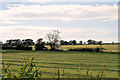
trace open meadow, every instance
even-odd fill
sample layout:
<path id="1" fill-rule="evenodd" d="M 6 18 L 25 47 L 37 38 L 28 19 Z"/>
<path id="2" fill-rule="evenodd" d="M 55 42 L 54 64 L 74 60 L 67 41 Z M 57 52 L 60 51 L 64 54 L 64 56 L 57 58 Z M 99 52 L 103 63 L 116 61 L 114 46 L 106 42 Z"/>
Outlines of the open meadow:
<path id="1" fill-rule="evenodd" d="M 72 76 L 77 74 L 77 70 L 80 69 L 80 72 L 82 76 L 86 75 L 86 72 L 89 68 L 89 75 L 97 76 L 95 75 L 97 75 L 99 71 L 103 70 L 103 68 L 105 68 L 105 72 L 104 70 L 105 76 L 107 78 L 118 78 L 118 54 L 113 54 L 113 52 L 118 52 L 118 45 L 102 45 L 103 48 L 105 48 L 104 53 L 96 52 L 88 52 L 70 51 L 31 51 L 13 50 L 3 50 L 2 53 L 2 62 L 3 60 L 5 64 L 9 64 L 10 62 L 12 68 L 16 69 L 22 66 L 22 61 L 25 57 L 29 56 L 29 58 L 35 57 L 35 60 L 34 60 L 38 68 L 39 67 L 41 70 L 44 78 L 45 77 L 52 77 L 51 74 L 54 75 L 54 74 L 52 73 L 57 72 L 57 68 L 58 70 L 59 68 L 61 73 L 64 69 L 64 71 L 67 76 L 72 77 Z M 65 50 L 68 49 L 72 48 L 89 47 L 98 47 L 99 45 L 65 45 L 60 47 Z"/>

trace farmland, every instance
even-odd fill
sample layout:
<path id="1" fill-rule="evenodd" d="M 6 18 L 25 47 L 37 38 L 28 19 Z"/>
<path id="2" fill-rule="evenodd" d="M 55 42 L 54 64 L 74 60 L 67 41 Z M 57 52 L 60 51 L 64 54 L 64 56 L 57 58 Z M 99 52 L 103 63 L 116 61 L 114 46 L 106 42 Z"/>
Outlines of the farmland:
<path id="1" fill-rule="evenodd" d="M 85 75 L 88 68 L 90 70 L 89 73 L 95 76 L 97 75 L 98 71 L 101 71 L 106 64 L 105 77 L 110 78 L 117 78 L 118 76 L 118 54 L 114 54 L 111 52 L 117 52 L 118 50 L 118 45 L 104 45 L 101 47 L 105 48 L 105 52 L 110 52 L 106 54 L 105 53 L 93 52 L 83 52 L 65 51 L 29 51 L 11 50 L 3 50 L 2 56 L 2 60 L 7 64 L 10 63 L 12 64 L 11 67 L 16 69 L 17 68 L 21 67 L 22 65 L 21 61 L 26 57 L 29 56 L 30 58 L 35 57 L 35 62 L 37 65 L 37 67 L 41 68 L 41 69 L 43 73 L 45 72 L 49 73 L 56 72 L 57 68 L 58 69 L 66 71 L 64 72 L 70 75 L 72 74 L 76 74 L 77 73 L 76 71 L 79 67 L 81 70 L 82 75 Z M 65 46 L 61 46 L 61 50 L 62 49 L 66 50 L 72 48 L 89 47 L 98 47 L 99 45 L 66 45 Z M 48 74 L 45 74 L 44 77 L 52 77 Z"/>
<path id="2" fill-rule="evenodd" d="M 78 48 L 95 48 L 99 47 L 100 48 L 102 46 L 98 45 L 62 45 L 61 48 L 63 50 L 67 50 L 73 48 L 71 49 Z M 102 45 L 103 49 L 104 47 L 104 52 L 118 52 L 118 45 Z M 48 46 L 48 48 L 49 48 L 49 47 Z"/>

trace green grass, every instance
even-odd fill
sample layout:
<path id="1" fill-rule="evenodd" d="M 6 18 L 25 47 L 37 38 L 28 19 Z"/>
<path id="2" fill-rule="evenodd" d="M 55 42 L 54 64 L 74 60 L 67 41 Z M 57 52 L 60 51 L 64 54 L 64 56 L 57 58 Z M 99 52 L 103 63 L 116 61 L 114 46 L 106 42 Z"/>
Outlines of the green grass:
<path id="1" fill-rule="evenodd" d="M 76 74 L 76 71 L 79 66 L 81 68 L 81 72 L 83 76 L 84 74 L 85 76 L 87 69 L 90 69 L 90 73 L 92 72 L 93 75 L 96 75 L 98 71 L 102 70 L 105 64 L 106 66 L 105 77 L 110 78 L 117 78 L 118 76 L 118 54 L 111 54 L 113 53 L 107 54 L 102 53 L 82 52 L 74 52 L 64 51 L 66 52 L 58 51 L 21 51 L 9 50 L 7 51 L 8 50 L 4 51 L 3 50 L 2 59 L 5 63 L 12 63 L 12 65 L 11 67 L 15 68 L 15 69 L 21 66 L 22 66 L 21 62 L 23 59 L 24 58 L 28 56 L 31 57 L 35 57 L 35 63 L 36 63 L 38 67 L 40 67 L 43 72 L 44 72 L 44 71 L 49 73 L 54 72 L 56 72 L 57 69 L 63 70 L 66 72 L 64 73 L 72 74 Z M 49 74 L 45 76 L 45 77 L 49 77 Z"/>

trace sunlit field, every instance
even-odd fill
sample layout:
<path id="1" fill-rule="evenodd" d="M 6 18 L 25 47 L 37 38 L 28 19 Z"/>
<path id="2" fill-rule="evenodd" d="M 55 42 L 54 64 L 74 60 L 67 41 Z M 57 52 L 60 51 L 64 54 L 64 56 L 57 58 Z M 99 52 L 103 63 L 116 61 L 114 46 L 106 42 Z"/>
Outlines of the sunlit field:
<path id="1" fill-rule="evenodd" d="M 117 44 L 115 45 L 100 45 L 102 46 L 98 45 L 61 45 L 60 49 L 66 50 L 70 49 L 79 48 L 97 48 L 97 47 L 101 48 L 101 47 L 105 49 L 102 51 L 107 52 L 118 52 L 118 45 Z M 47 46 L 48 48 L 50 47 L 48 46 Z"/>
<path id="2" fill-rule="evenodd" d="M 108 78 L 117 78 L 118 76 L 118 54 L 114 54 L 111 52 L 117 52 L 118 46 L 119 45 L 102 45 L 103 49 L 104 47 L 106 52 L 107 50 L 107 53 L 91 52 L 85 52 L 63 51 L 23 51 L 17 50 L 19 51 L 13 50 L 3 50 L 2 56 L 2 60 L 7 64 L 10 63 L 12 64 L 11 67 L 16 69 L 22 66 L 22 61 L 25 57 L 29 56 L 30 58 L 35 57 L 35 62 L 37 65 L 37 67 L 41 68 L 42 71 L 44 75 L 44 77 L 51 77 L 50 73 L 58 71 L 56 70 L 59 69 L 60 69 L 60 71 L 64 70 L 67 75 L 72 76 L 73 74 L 77 74 L 77 69 L 80 68 L 81 74 L 84 75 L 86 74 L 87 69 L 89 69 L 89 74 L 96 76 L 100 70 L 101 71 L 106 65 L 105 70 L 105 77 Z M 66 45 L 65 46 L 61 46 L 64 50 L 72 48 L 87 47 L 99 47 L 99 45 Z"/>

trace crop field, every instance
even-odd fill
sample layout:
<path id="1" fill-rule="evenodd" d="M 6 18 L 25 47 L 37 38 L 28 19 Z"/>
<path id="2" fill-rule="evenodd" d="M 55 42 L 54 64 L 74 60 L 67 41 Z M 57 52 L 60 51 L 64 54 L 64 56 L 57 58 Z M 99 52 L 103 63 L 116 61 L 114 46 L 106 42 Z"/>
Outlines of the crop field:
<path id="1" fill-rule="evenodd" d="M 94 48 L 101 47 L 100 45 L 65 45 L 60 47 L 65 50 L 67 50 L 73 48 L 87 48 L 85 47 L 90 48 Z M 102 45 L 102 49 L 103 48 L 104 48 L 104 52 L 118 52 L 118 45 Z"/>
<path id="2" fill-rule="evenodd" d="M 97 47 L 101 48 L 101 47 L 105 49 L 102 51 L 107 52 L 118 52 L 118 45 L 117 44 L 115 45 L 101 45 L 103 46 L 97 45 L 64 45 L 60 46 L 60 49 L 65 50 L 77 48 L 97 48 Z M 45 46 L 49 48 L 51 47 L 47 46 Z"/>
<path id="3" fill-rule="evenodd" d="M 22 61 L 25 57 L 29 56 L 30 58 L 35 57 L 35 60 L 34 60 L 37 66 L 38 67 L 40 68 L 44 75 L 44 77 L 51 77 L 50 73 L 58 71 L 56 70 L 59 69 L 61 73 L 63 69 L 64 71 L 67 75 L 72 76 L 73 74 L 77 74 L 77 69 L 79 68 L 82 75 L 85 75 L 88 68 L 89 70 L 89 74 L 95 76 L 97 75 L 99 71 L 101 71 L 104 67 L 105 65 L 105 71 L 104 71 L 106 79 L 107 78 L 118 78 L 118 54 L 112 54 L 112 52 L 117 52 L 118 50 L 118 45 L 102 45 L 103 49 L 104 47 L 106 51 L 110 53 L 89 52 L 83 52 L 65 51 L 23 51 L 17 50 L 19 51 L 13 50 L 3 50 L 2 57 L 2 61 L 4 61 L 4 63 L 8 64 L 8 63 L 12 64 L 11 67 L 16 69 L 22 66 Z M 65 46 L 61 46 L 62 50 L 64 48 L 65 50 L 71 48 L 87 47 L 86 46 L 86 45 L 68 46 L 67 45 Z M 98 45 L 90 45 L 90 47 L 96 47 L 100 45 Z M 87 46 L 88 48 L 88 45 Z"/>

